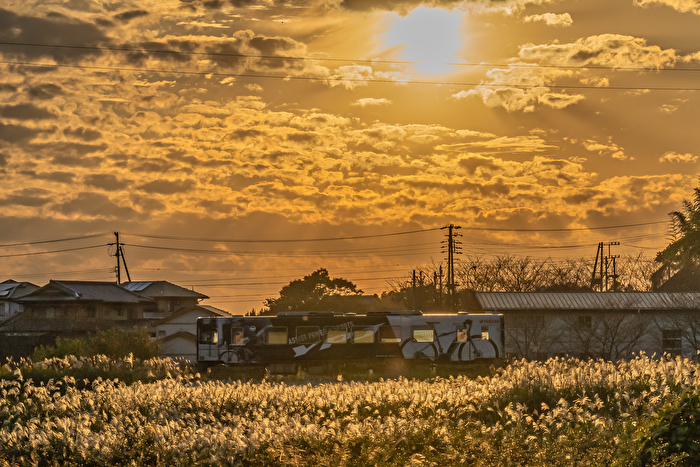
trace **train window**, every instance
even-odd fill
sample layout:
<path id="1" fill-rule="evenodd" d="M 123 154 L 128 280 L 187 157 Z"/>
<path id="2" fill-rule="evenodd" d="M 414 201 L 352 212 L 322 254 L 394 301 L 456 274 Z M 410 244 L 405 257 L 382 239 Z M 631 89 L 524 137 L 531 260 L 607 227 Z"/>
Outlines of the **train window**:
<path id="1" fill-rule="evenodd" d="M 347 338 L 346 329 L 343 327 L 324 327 L 324 342 L 332 344 L 343 344 L 347 342 Z"/>
<path id="2" fill-rule="evenodd" d="M 365 328 L 354 328 L 354 335 L 353 342 L 362 344 L 369 343 L 369 344 L 374 343 L 374 331 L 373 327 L 369 327 Z"/>
<path id="3" fill-rule="evenodd" d="M 271 345 L 282 345 L 288 343 L 288 338 L 287 327 L 277 326 L 267 329 L 265 336 L 266 336 L 265 343 Z"/>
<path id="4" fill-rule="evenodd" d="M 413 341 L 420 343 L 432 343 L 434 340 L 434 330 L 427 328 L 421 328 L 423 329 L 417 328 L 419 329 L 413 329 Z"/>
<path id="5" fill-rule="evenodd" d="M 232 327 L 231 330 L 231 345 L 243 345 L 243 328 L 241 327 Z"/>
<path id="6" fill-rule="evenodd" d="M 379 339 L 380 343 L 401 343 L 402 337 L 401 327 L 398 326 L 383 325 L 379 327 Z"/>
<path id="7" fill-rule="evenodd" d="M 486 326 L 482 326 L 481 331 L 481 336 L 482 340 L 489 340 L 489 328 Z"/>
<path id="8" fill-rule="evenodd" d="M 468 335 L 467 328 L 463 326 L 459 326 L 456 331 L 457 337 L 456 341 L 461 343 L 463 342 L 467 342 L 468 340 Z"/>
<path id="9" fill-rule="evenodd" d="M 296 343 L 313 343 L 320 342 L 322 334 L 319 326 L 296 326 Z"/>
<path id="10" fill-rule="evenodd" d="M 218 334 L 217 330 L 213 329 L 201 329 L 199 335 L 199 342 L 205 344 L 214 344 L 218 343 Z"/>

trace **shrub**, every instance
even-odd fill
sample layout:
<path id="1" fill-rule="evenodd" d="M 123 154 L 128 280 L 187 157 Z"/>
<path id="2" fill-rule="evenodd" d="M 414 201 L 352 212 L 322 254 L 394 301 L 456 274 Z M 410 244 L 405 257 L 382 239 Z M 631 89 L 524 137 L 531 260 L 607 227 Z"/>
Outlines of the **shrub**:
<path id="1" fill-rule="evenodd" d="M 109 329 L 101 331 L 87 338 L 58 338 L 54 347 L 47 347 L 41 346 L 36 348 L 31 359 L 36 362 L 49 358 L 63 358 L 70 355 L 77 357 L 93 357 L 99 355 L 104 355 L 112 359 L 124 358 L 131 354 L 134 358 L 145 360 L 159 356 L 161 346 L 156 342 L 152 342 L 148 331 L 144 328 L 134 328 L 133 330 Z"/>
<path id="2" fill-rule="evenodd" d="M 74 338 L 62 338 L 58 337 L 54 347 L 50 347 L 40 346 L 34 349 L 32 356 L 32 361 L 40 361 L 49 358 L 53 358 L 57 357 L 62 358 L 71 355 L 78 357 L 88 356 L 88 343 L 86 339 Z"/>
<path id="3" fill-rule="evenodd" d="M 641 466 L 659 465 L 663 463 L 670 465 L 671 459 L 673 465 L 688 466 L 695 466 L 700 465 L 700 392 L 696 389 L 687 389 L 677 401 L 666 404 L 651 421 L 648 432 L 642 439 L 640 454 L 639 458 Z"/>
<path id="4" fill-rule="evenodd" d="M 160 354 L 160 347 L 158 343 L 152 342 L 148 331 L 144 328 L 136 328 L 130 331 L 119 329 L 108 329 L 97 334 L 89 339 L 89 350 L 91 356 L 98 355 L 105 355 L 111 358 L 123 358 L 131 354 L 136 358 L 143 360 L 156 357 Z"/>

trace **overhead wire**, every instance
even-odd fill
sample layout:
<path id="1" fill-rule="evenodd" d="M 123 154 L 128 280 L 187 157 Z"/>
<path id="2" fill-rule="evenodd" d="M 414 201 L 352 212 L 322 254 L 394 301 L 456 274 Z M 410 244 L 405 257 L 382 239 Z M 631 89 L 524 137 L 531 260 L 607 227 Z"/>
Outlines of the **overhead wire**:
<path id="1" fill-rule="evenodd" d="M 103 232 L 94 234 L 81 236 L 62 238 L 45 240 L 26 242 L 0 244 L 0 248 L 8 247 L 23 246 L 36 245 L 41 244 L 56 243 L 65 241 L 69 241 L 89 239 L 95 238 L 109 234 L 109 232 Z"/>
<path id="2" fill-rule="evenodd" d="M 124 235 L 145 238 L 196 241 L 205 241 L 219 243 L 292 243 L 347 240 L 364 239 L 388 237 L 398 236 L 435 231 L 441 229 L 439 226 L 434 228 L 420 229 L 380 234 L 359 235 L 353 236 L 329 237 L 294 239 L 230 239 L 197 237 L 185 237 L 145 234 L 131 233 L 125 231 Z"/>
<path id="3" fill-rule="evenodd" d="M 342 252 L 322 252 L 318 251 L 306 252 L 290 252 L 278 251 L 274 252 L 266 251 L 235 251 L 213 250 L 190 248 L 184 248 L 146 245 L 124 244 L 130 248 L 144 249 L 166 251 L 171 251 L 222 256 L 272 256 L 295 257 L 297 258 L 322 256 L 329 257 L 346 257 L 353 253 L 361 252 L 363 250 Z M 376 253 L 372 256 L 413 256 L 420 255 L 428 251 L 432 251 L 433 249 L 414 250 L 408 251 L 399 251 L 392 253 Z"/>
<path id="4" fill-rule="evenodd" d="M 28 42 L 0 41 L 0 46 L 22 47 L 81 50 L 123 52 L 186 56 L 201 56 L 234 58 L 294 61 L 311 61 L 356 63 L 402 65 L 433 64 L 460 67 L 491 67 L 571 69 L 594 69 L 612 71 L 694 72 L 700 72 L 700 67 L 668 68 L 662 68 L 658 66 L 651 66 L 641 67 L 581 64 L 572 65 L 554 64 L 511 63 L 468 62 L 460 61 L 438 62 L 413 61 L 375 58 L 354 58 L 332 57 L 318 55 L 300 56 L 265 54 L 250 54 L 238 52 L 192 51 L 185 51 L 169 49 L 157 49 L 153 48 L 103 45 L 96 46 L 86 45 L 35 43 Z"/>
<path id="5" fill-rule="evenodd" d="M 13 254 L 6 254 L 0 255 L 0 258 L 19 257 L 28 256 L 32 256 L 58 253 L 71 252 L 105 247 L 106 245 L 102 244 L 100 245 L 96 245 L 81 247 L 61 249 L 61 250 L 42 251 L 36 252 L 29 252 Z"/>
<path id="6" fill-rule="evenodd" d="M 335 77 L 331 76 L 274 75 L 249 73 L 236 73 L 205 71 L 192 71 L 168 69 L 164 70 L 144 68 L 103 66 L 97 65 L 55 64 L 0 60 L 4 64 L 44 68 L 70 68 L 94 70 L 125 71 L 158 74 L 170 74 L 200 76 L 210 76 L 251 79 L 276 79 L 286 81 L 318 81 L 402 84 L 450 86 L 475 87 L 528 89 L 541 88 L 587 90 L 596 91 L 631 91 L 635 90 L 679 92 L 689 92 L 700 91 L 700 87 L 675 86 L 603 86 L 572 84 L 562 85 L 550 84 L 496 83 L 453 81 L 437 81 L 406 79 Z"/>

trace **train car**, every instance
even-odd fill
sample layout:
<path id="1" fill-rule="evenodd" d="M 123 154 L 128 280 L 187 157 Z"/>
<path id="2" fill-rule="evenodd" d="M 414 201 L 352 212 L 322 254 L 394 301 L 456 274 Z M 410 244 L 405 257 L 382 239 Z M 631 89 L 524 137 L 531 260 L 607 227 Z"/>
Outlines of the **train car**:
<path id="1" fill-rule="evenodd" d="M 504 355 L 503 315 L 497 314 L 424 314 L 419 311 L 402 311 L 398 312 L 372 312 L 365 314 L 339 314 L 332 312 L 285 312 L 272 316 L 200 317 L 197 322 L 197 359 L 200 373 L 211 366 L 222 364 L 241 367 L 251 366 L 264 367 L 274 373 L 293 373 L 299 370 L 324 369 L 338 364 L 396 362 L 417 362 L 435 364 L 443 362 L 469 362 L 480 359 L 497 359 Z"/>

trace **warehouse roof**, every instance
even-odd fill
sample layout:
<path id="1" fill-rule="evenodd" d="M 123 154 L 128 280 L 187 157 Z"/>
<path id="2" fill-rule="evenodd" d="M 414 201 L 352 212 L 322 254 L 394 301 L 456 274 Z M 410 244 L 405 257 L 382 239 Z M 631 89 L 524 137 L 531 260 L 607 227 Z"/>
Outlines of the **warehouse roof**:
<path id="1" fill-rule="evenodd" d="M 607 292 L 559 293 L 510 292 L 476 292 L 476 298 L 483 311 L 497 311 L 495 312 L 522 310 L 618 310 L 655 311 L 689 309 L 700 309 L 700 293 L 695 292 L 675 293 L 635 292 L 623 292 L 619 293 Z"/>

